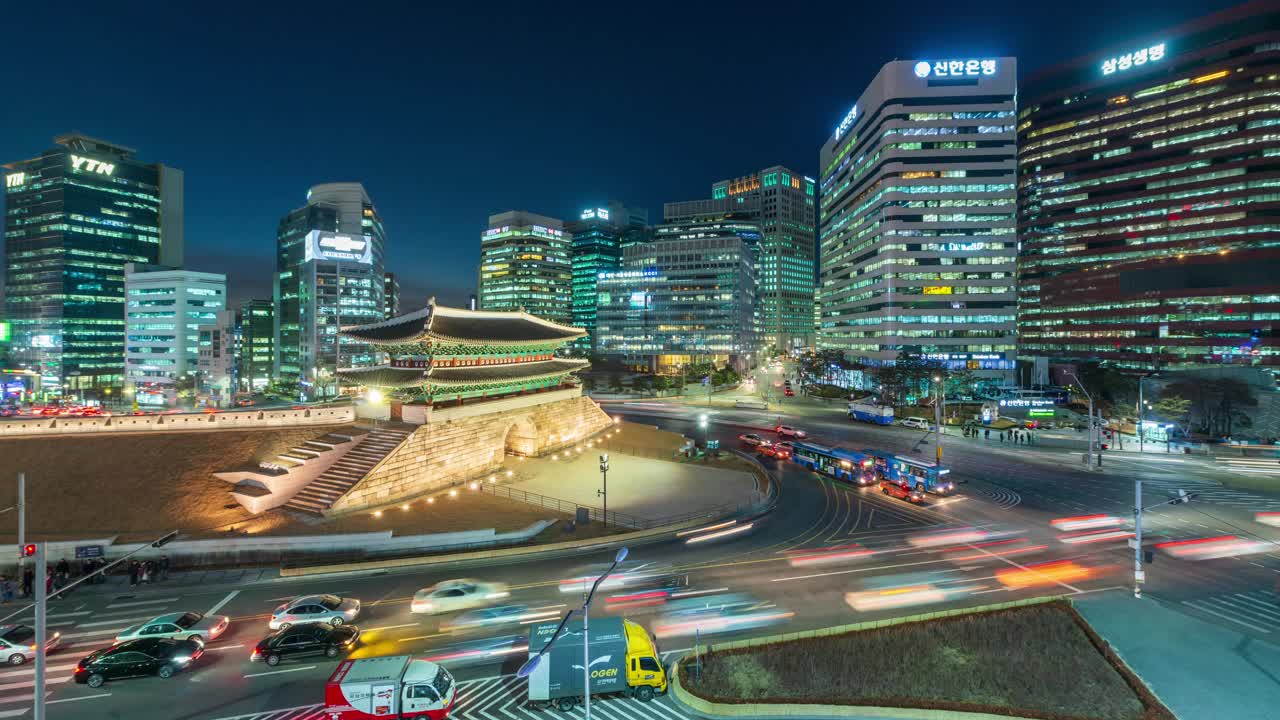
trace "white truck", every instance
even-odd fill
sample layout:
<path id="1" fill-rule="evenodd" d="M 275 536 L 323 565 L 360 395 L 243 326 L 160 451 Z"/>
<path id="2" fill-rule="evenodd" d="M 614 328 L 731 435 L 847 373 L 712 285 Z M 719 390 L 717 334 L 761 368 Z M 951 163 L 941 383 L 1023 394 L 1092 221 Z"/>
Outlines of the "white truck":
<path id="1" fill-rule="evenodd" d="M 329 720 L 377 720 L 419 718 L 426 720 L 443 720 L 447 718 L 456 698 L 456 684 L 446 669 L 432 662 L 406 655 L 347 660 L 340 663 L 326 684 L 323 717 Z"/>

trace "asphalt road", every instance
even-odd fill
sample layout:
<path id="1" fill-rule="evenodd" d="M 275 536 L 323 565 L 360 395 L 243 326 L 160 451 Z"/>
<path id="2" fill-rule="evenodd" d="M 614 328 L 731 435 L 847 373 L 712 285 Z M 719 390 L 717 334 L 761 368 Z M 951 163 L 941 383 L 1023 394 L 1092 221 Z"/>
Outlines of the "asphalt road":
<path id="1" fill-rule="evenodd" d="M 1050 522 L 1059 517 L 1101 513 L 1129 517 L 1134 476 L 1150 483 L 1149 497 L 1157 498 L 1169 488 L 1194 482 L 1203 485 L 1203 501 L 1148 512 L 1149 539 L 1155 542 L 1244 533 L 1276 539 L 1276 529 L 1254 524 L 1251 511 L 1277 499 L 1253 494 L 1212 494 L 1214 467 L 1201 461 L 1138 461 L 1097 474 L 1080 469 L 1078 460 L 1049 449 L 999 447 L 948 437 L 946 457 L 961 485 L 958 495 L 917 506 L 817 476 L 793 464 L 764 460 L 782 489 L 778 509 L 746 532 L 692 545 L 681 540 L 632 548 L 633 561 L 669 565 L 697 598 L 739 593 L 753 599 L 752 612 L 730 619 L 707 617 L 695 623 L 711 641 L 875 619 L 947 607 L 969 606 L 1049 594 L 1084 594 L 1129 586 L 1133 558 L 1123 539 L 1071 544 Z M 324 683 L 337 662 L 320 658 L 268 667 L 247 660 L 253 644 L 266 633 L 266 614 L 288 597 L 326 591 L 363 600 L 363 644 L 356 656 L 403 654 L 455 656 L 487 638 L 520 636 L 525 626 L 489 628 L 472 636 L 441 631 L 440 618 L 410 614 L 409 601 L 415 590 L 454 576 L 476 577 L 510 584 L 511 602 L 527 605 L 530 613 L 559 614 L 580 598 L 577 592 L 561 592 L 560 582 L 579 566 L 608 561 L 612 553 L 606 550 L 588 555 L 455 570 L 343 575 L 325 579 L 287 580 L 224 587 L 155 585 L 131 590 L 84 590 L 50 605 L 50 628 L 64 633 L 65 647 L 49 656 L 49 717 L 145 720 L 307 720 L 318 718 Z M 1148 568 L 1146 592 L 1267 641 L 1280 639 L 1280 612 L 1272 591 L 1280 570 L 1280 555 L 1273 544 L 1268 552 L 1194 562 L 1159 555 Z M 119 629 L 169 611 L 212 610 L 233 616 L 232 626 L 189 671 L 168 680 L 150 678 L 110 682 L 96 691 L 70 681 L 76 659 L 109 642 Z M 517 639 L 470 666 L 448 659 L 462 690 L 455 718 L 514 719 L 544 715 L 523 709 L 521 684 L 510 676 L 524 657 Z M 899 451 L 917 447 L 920 432 L 852 424 L 836 415 L 795 420 L 819 442 Z M 622 610 L 607 596 L 597 599 L 594 613 L 621 612 L 660 632 L 659 646 L 666 655 L 680 653 L 692 643 L 690 625 L 674 625 L 663 617 L 664 607 L 637 603 Z M 692 434 L 700 409 L 646 404 L 610 405 L 610 412 Z M 30 714 L 32 669 L 28 666 L 0 668 L 0 719 Z M 593 713 L 607 720 L 684 717 L 665 697 L 646 707 L 622 698 L 593 703 Z M 713 411 L 711 435 L 730 448 L 744 428 L 767 428 L 773 418 L 742 411 Z M 1045 567 L 1049 562 L 1073 562 L 1067 575 Z M 939 537 L 958 528 L 969 534 Z M 927 443 L 916 454 L 929 455 Z"/>

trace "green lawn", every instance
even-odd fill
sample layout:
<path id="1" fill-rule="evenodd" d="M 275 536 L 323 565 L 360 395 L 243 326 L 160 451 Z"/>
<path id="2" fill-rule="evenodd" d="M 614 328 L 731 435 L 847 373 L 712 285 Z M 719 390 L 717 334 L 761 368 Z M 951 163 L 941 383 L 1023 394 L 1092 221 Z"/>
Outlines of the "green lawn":
<path id="1" fill-rule="evenodd" d="M 839 704 L 962 710 L 1062 720 L 1173 720 L 1173 716 L 1153 699 L 1135 679 L 1129 680 L 1098 651 L 1079 617 L 1066 603 L 1051 603 L 773 644 L 706 654 L 700 679 L 693 681 L 687 663 L 683 665 L 681 682 L 694 694 L 715 702 Z"/>

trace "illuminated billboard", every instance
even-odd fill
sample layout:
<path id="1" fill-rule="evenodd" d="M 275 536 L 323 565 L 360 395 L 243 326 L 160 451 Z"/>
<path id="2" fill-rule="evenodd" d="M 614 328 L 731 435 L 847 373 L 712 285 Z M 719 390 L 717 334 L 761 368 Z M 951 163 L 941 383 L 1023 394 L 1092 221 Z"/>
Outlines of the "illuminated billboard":
<path id="1" fill-rule="evenodd" d="M 321 260 L 352 262 L 362 264 L 372 264 L 372 241 L 369 235 L 356 236 L 325 231 L 311 231 L 306 237 L 304 253 L 304 261 Z"/>

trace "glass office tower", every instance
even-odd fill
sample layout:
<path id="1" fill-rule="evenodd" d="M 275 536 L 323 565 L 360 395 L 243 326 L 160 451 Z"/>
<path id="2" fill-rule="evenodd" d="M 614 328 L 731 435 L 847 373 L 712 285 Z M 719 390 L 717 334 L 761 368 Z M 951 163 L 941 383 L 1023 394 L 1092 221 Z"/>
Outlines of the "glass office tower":
<path id="1" fill-rule="evenodd" d="M 120 396 L 124 383 L 123 360 L 125 352 L 125 265 L 130 262 L 180 266 L 183 258 L 183 172 L 160 164 L 140 162 L 131 148 L 74 133 L 55 137 L 54 146 L 37 157 L 5 164 L 6 319 L 11 323 L 12 343 L 10 362 L 16 369 L 28 371 L 37 399 L 111 400 Z"/>
<path id="2" fill-rule="evenodd" d="M 1024 81 L 1019 120 L 1019 355 L 1043 382 L 1049 363 L 1094 360 L 1135 371 L 1224 365 L 1280 365 L 1277 323 L 1280 318 L 1280 181 L 1276 174 L 1280 158 L 1280 14 L 1273 3 L 1251 3 L 1051 68 Z"/>

